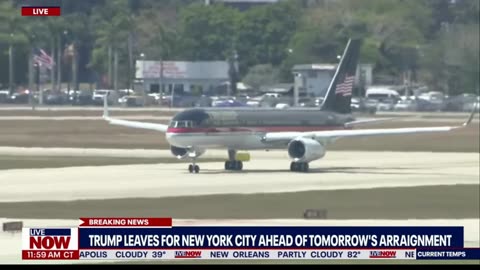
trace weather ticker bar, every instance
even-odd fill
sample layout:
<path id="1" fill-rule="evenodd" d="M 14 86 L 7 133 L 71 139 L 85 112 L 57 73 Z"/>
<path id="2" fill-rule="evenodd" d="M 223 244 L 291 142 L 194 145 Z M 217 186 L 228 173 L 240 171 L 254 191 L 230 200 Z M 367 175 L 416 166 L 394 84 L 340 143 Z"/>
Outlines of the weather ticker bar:
<path id="1" fill-rule="evenodd" d="M 22 8 L 21 12 L 22 16 L 60 16 L 61 14 L 61 8 L 59 7 L 34 7 L 28 6 L 30 7 L 22 7 Z"/>

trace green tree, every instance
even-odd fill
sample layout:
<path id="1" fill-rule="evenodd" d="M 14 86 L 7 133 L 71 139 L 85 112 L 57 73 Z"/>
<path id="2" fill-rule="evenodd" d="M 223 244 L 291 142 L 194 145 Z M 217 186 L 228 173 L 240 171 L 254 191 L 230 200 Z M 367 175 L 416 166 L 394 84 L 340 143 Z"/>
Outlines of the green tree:
<path id="1" fill-rule="evenodd" d="M 479 88 L 479 36 L 478 32 L 479 28 L 479 24 L 459 24 L 457 25 L 450 25 L 444 28 L 438 38 L 431 42 L 429 46 L 422 50 L 423 55 L 421 65 L 422 66 L 421 79 L 430 86 L 433 90 L 442 91 L 450 95 L 454 95 L 467 92 L 476 93 Z"/>
<path id="2" fill-rule="evenodd" d="M 263 85 L 272 85 L 278 82 L 280 73 L 278 69 L 273 67 L 271 64 L 265 64 L 263 65 L 257 65 L 250 68 L 247 74 L 244 78 L 243 81 L 247 84 L 251 86 L 256 89 L 259 89 Z"/>
<path id="3" fill-rule="evenodd" d="M 182 58 L 192 61 L 225 60 L 228 56 L 235 38 L 235 26 L 238 15 L 238 11 L 222 5 L 214 5 L 206 6 L 202 4 L 192 4 L 180 11 L 180 20 L 179 29 L 181 46 Z"/>
<path id="4" fill-rule="evenodd" d="M 240 15 L 236 29 L 237 34 L 236 41 L 236 45 L 239 56 L 239 68 L 241 74 L 245 74 L 249 67 L 260 64 L 270 64 L 274 66 L 279 66 L 285 59 L 288 55 L 288 45 L 291 38 L 297 29 L 298 22 L 301 14 L 300 2 L 296 1 L 284 1 L 276 4 L 253 8 Z"/>
<path id="5" fill-rule="evenodd" d="M 96 36 L 95 45 L 92 54 L 91 64 L 97 71 L 102 73 L 107 72 L 108 86 L 109 87 L 117 88 L 118 73 L 119 60 L 120 54 L 125 55 L 128 42 L 128 36 L 134 27 L 132 18 L 129 15 L 129 2 L 126 0 L 114 0 L 110 1 L 107 1 L 103 9 L 95 10 L 91 19 L 96 27 L 95 36 Z"/>
<path id="6" fill-rule="evenodd" d="M 474 0 L 455 0 L 453 6 L 454 22 L 462 24 L 478 24 L 480 15 L 480 1 Z"/>
<path id="7" fill-rule="evenodd" d="M 20 14 L 12 1 L 4 1 L 0 3 L 0 44 L 4 44 L 8 48 L 7 53 L 8 60 L 2 63 L 8 63 L 7 67 L 2 67 L 1 70 L 7 70 L 4 74 L 8 74 L 8 83 L 10 92 L 14 91 L 15 84 L 25 79 L 25 72 L 20 72 L 25 70 L 26 62 L 24 57 L 21 57 L 22 53 L 25 49 L 25 47 L 29 42 L 28 24 L 25 18 L 20 16 Z M 19 65 L 15 65 L 15 63 L 23 63 Z M 16 51 L 20 52 L 17 57 Z"/>
<path id="8" fill-rule="evenodd" d="M 142 10 L 136 18 L 136 25 L 138 30 L 135 34 L 139 50 L 146 55 L 148 59 L 157 60 L 163 59 L 164 60 L 171 60 L 179 54 L 178 45 L 178 34 L 175 27 L 175 21 L 167 11 L 171 11 L 169 9 L 162 11 L 147 9 L 149 10 Z"/>
<path id="9" fill-rule="evenodd" d="M 363 43 L 362 54 L 362 61 L 375 62 L 379 59 L 379 54 L 376 42 L 372 38 L 368 38 L 368 25 L 360 14 L 354 13 L 347 3 L 341 1 L 334 3 L 322 4 L 318 6 L 309 8 L 304 14 L 297 30 L 289 42 L 290 53 L 282 66 L 282 75 L 292 81 L 291 73 L 291 69 L 294 64 L 317 63 L 338 63 L 338 55 L 342 54 L 343 50 L 348 39 L 358 37 L 366 39 Z"/>
<path id="10" fill-rule="evenodd" d="M 421 1 L 405 0 L 380 0 L 364 1 L 344 0 L 346 1 L 331 2 L 327 5 L 321 5 L 315 8 L 311 8 L 306 12 L 301 24 L 291 41 L 290 46 L 293 52 L 287 60 L 287 71 L 292 64 L 318 61 L 325 62 L 338 62 L 337 55 L 341 54 L 348 38 L 354 38 L 359 37 L 364 39 L 360 61 L 374 63 L 376 74 L 385 74 L 393 78 L 401 78 L 402 72 L 416 69 L 418 64 L 417 48 L 425 43 L 424 33 L 428 31 L 431 24 L 430 11 Z"/>
<path id="11" fill-rule="evenodd" d="M 91 46 L 93 35 L 92 27 L 89 16 L 83 13 L 72 13 L 64 16 L 64 21 L 69 22 L 64 33 L 63 38 L 67 46 L 64 52 L 65 69 L 70 76 L 68 78 L 72 85 L 73 89 L 78 90 L 79 86 L 78 72 L 79 68 L 80 52 L 82 47 L 87 47 Z M 61 37 L 61 33 L 57 34 L 57 38 Z M 61 29 L 56 28 L 57 33 Z"/>

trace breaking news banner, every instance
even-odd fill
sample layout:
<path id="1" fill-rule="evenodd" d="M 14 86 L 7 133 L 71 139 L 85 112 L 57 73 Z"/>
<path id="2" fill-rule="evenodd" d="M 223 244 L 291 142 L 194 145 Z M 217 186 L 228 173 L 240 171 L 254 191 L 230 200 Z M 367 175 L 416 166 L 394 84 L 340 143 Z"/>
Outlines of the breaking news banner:
<path id="1" fill-rule="evenodd" d="M 409 227 L 352 227 L 312 226 L 304 227 L 260 226 L 173 226 L 171 218 L 80 218 L 81 224 L 75 228 L 22 228 L 22 259 L 27 260 L 168 260 L 191 259 L 306 259 L 310 260 L 347 259 L 396 259 L 419 260 L 425 259 L 452 260 L 461 260 L 480 259 L 480 248 L 464 248 L 464 227 L 441 227 L 435 226 Z"/>

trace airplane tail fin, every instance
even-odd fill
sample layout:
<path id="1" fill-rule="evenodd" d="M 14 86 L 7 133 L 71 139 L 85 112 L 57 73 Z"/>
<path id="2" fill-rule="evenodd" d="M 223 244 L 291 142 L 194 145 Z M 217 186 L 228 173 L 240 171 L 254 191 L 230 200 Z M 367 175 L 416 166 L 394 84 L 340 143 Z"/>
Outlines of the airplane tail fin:
<path id="1" fill-rule="evenodd" d="M 328 88 L 323 102 L 321 108 L 324 111 L 332 111 L 337 113 L 348 114 L 352 112 L 350 106 L 356 72 L 360 51 L 361 43 L 361 39 L 349 39 L 349 40 L 333 77 Z"/>

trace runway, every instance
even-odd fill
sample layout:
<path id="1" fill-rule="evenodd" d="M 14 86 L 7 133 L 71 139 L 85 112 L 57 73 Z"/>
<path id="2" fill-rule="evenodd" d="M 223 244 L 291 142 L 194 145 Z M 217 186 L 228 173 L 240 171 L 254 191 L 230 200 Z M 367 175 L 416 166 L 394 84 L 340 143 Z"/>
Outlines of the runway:
<path id="1" fill-rule="evenodd" d="M 349 151 L 331 151 L 322 159 L 311 163 L 312 172 L 308 173 L 295 173 L 288 170 L 289 160 L 285 151 L 266 152 L 262 151 L 252 151 L 252 161 L 245 163 L 243 172 L 225 172 L 221 162 L 199 162 L 202 171 L 198 174 L 191 174 L 186 171 L 187 163 L 173 164 L 74 167 L 39 169 L 17 169 L 0 171 L 0 202 L 22 202 L 65 201 L 118 198 L 148 198 L 171 197 L 186 195 L 226 194 L 268 193 L 319 190 L 373 189 L 383 187 L 401 187 L 470 184 L 479 184 L 479 153 L 375 152 Z M 443 219 L 406 219 L 390 220 L 381 219 L 342 219 L 314 220 L 288 219 L 235 220 L 231 219 L 174 219 L 174 226 L 217 225 L 264 225 L 327 226 L 465 226 L 465 247 L 479 247 L 480 223 L 479 218 Z M 170 155 L 169 150 L 151 150 L 31 148 L 0 147 L 0 155 L 61 156 L 165 157 Z M 21 247 L 20 234 L 0 232 L 0 262 L 16 264 L 33 263 L 52 263 L 49 261 L 22 261 L 20 254 Z M 25 227 L 78 226 L 78 219 L 8 219 L 0 217 L 0 222 L 22 220 Z M 225 151 L 208 151 L 205 157 L 226 157 Z M 55 261 L 55 263 L 73 263 L 64 261 Z"/>
<path id="2" fill-rule="evenodd" d="M 277 152 L 251 152 L 252 160 L 244 164 L 244 171 L 239 172 L 225 171 L 221 162 L 203 163 L 199 160 L 201 171 L 198 175 L 187 173 L 187 163 L 171 164 L 103 166 L 36 169 L 19 169 L 0 171 L 0 202 L 45 201 L 65 201 L 89 199 L 130 198 L 151 198 L 215 194 L 241 194 L 287 192 L 319 190 L 366 189 L 385 187 L 403 187 L 464 184 L 479 184 L 479 153 L 373 152 L 354 152 L 350 151 L 328 152 L 324 158 L 310 164 L 311 169 L 310 173 L 295 173 L 289 171 L 289 160 L 284 150 Z M 123 154 L 140 156 L 144 150 L 124 150 Z M 225 156 L 224 151 L 210 151 L 209 156 Z M 157 151 L 153 153 L 167 155 L 169 151 Z M 64 150 L 63 155 L 69 155 Z"/>

